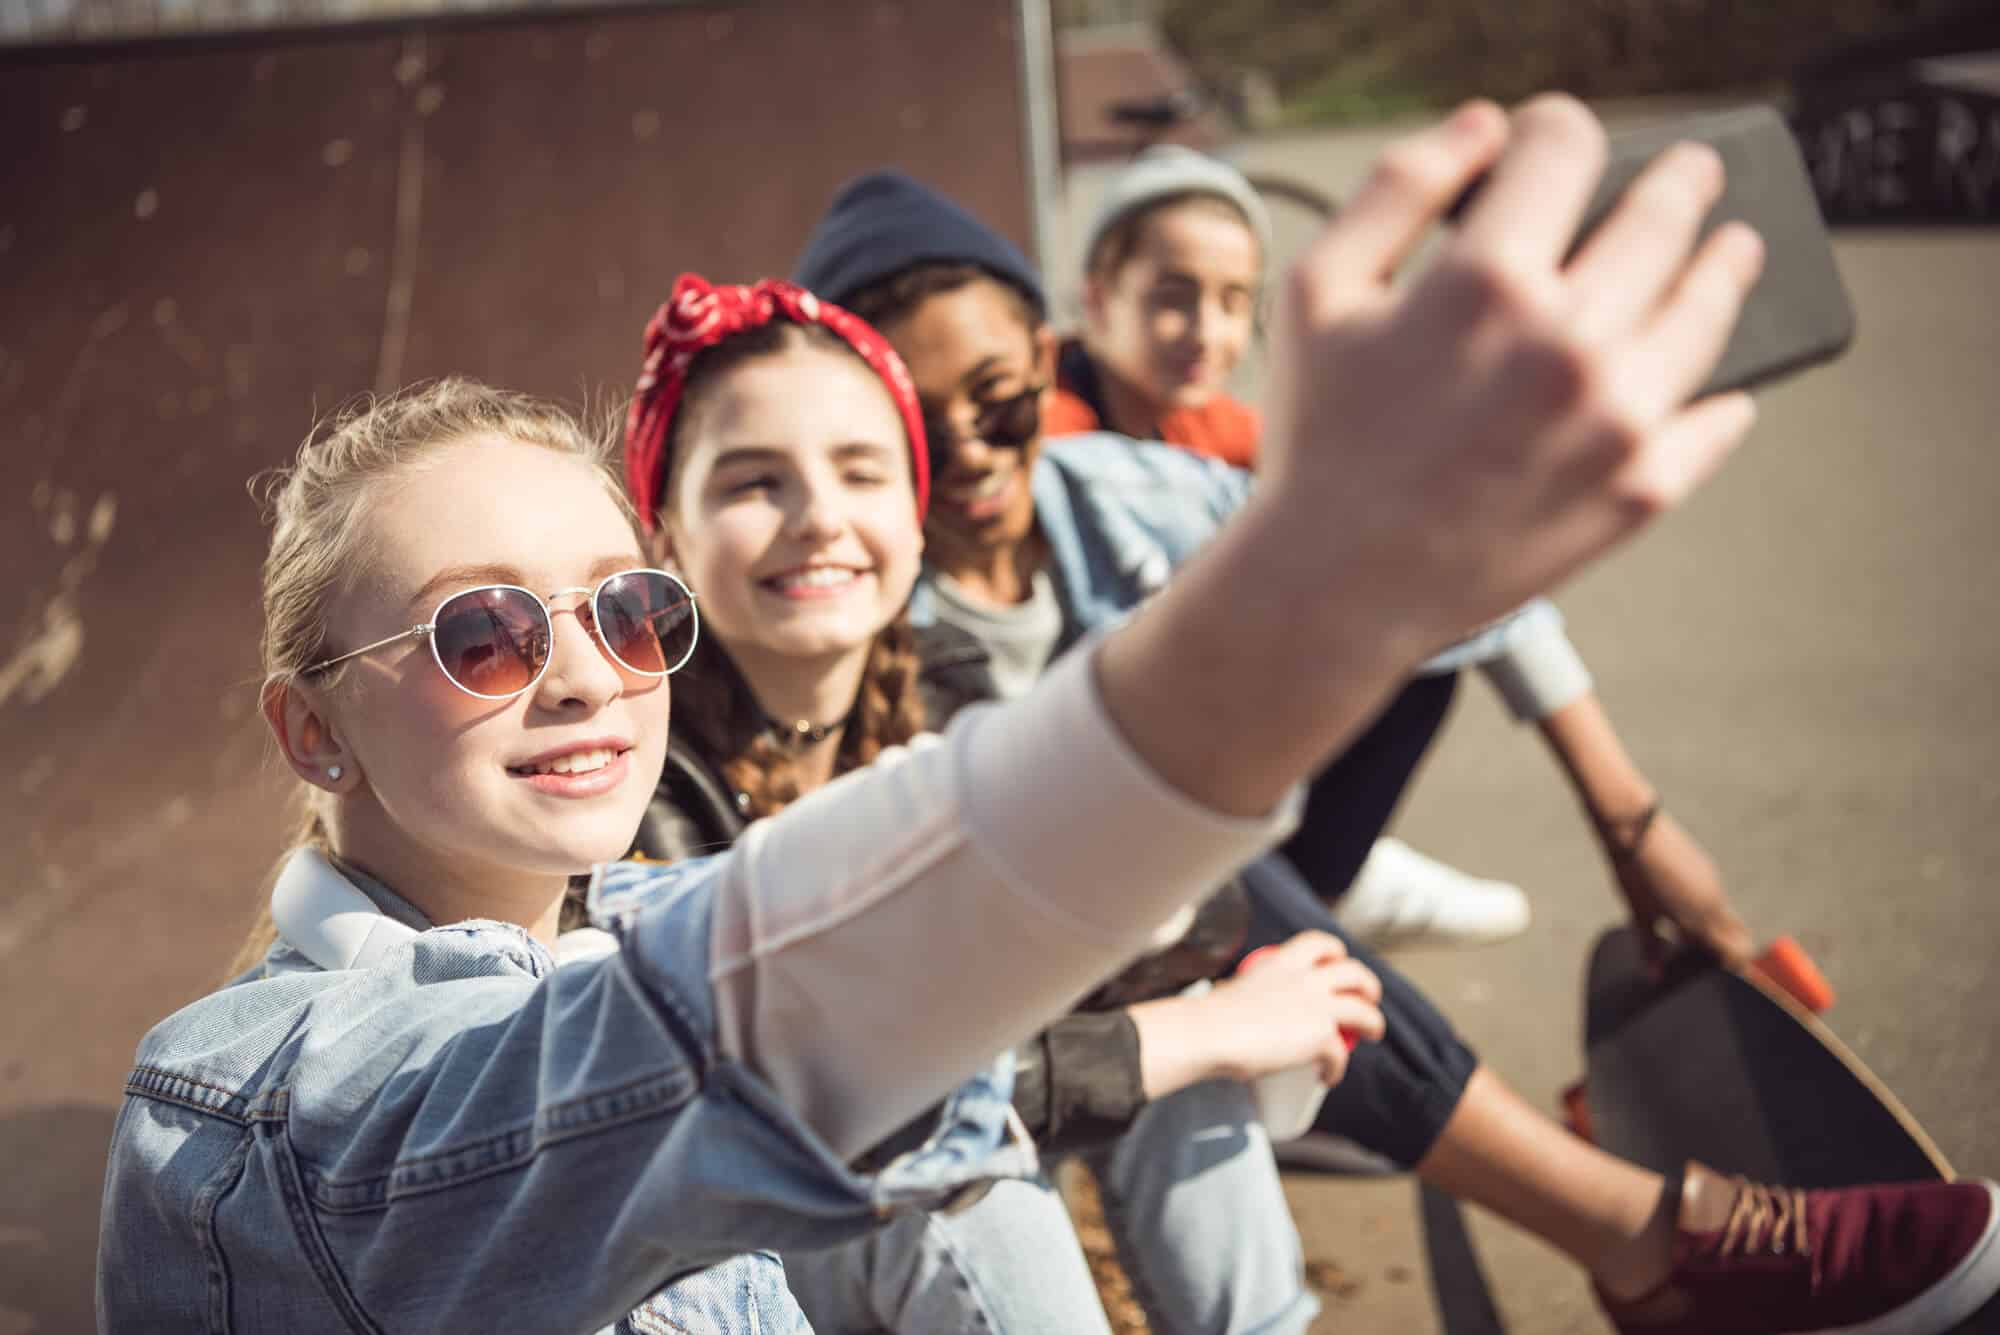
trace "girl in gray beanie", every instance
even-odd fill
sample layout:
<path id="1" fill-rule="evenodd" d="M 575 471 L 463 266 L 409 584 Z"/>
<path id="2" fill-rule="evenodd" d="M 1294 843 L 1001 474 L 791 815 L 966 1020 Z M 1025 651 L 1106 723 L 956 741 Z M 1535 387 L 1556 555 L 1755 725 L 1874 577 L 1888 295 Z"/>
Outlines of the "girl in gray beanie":
<path id="1" fill-rule="evenodd" d="M 1255 465 L 1262 424 L 1255 409 L 1226 394 L 1226 383 L 1248 349 L 1273 236 L 1268 212 L 1247 179 L 1227 164 L 1179 145 L 1149 148 L 1110 183 L 1085 232 L 1084 332 L 1063 345 L 1059 361 L 1059 395 L 1049 428 L 1056 434 L 1107 428 L 1138 439 L 1158 439 L 1247 469 Z"/>

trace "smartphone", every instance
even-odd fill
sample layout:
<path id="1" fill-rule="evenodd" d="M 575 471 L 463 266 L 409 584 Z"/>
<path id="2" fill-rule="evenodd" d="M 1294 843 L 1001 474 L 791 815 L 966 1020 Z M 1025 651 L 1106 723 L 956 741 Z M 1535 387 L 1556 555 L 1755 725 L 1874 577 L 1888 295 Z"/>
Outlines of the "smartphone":
<path id="1" fill-rule="evenodd" d="M 1728 174 L 1725 190 L 1703 225 L 1703 236 L 1725 221 L 1745 221 L 1759 232 L 1766 246 L 1763 272 L 1745 300 L 1734 332 L 1716 369 L 1695 397 L 1732 390 L 1755 389 L 1842 355 L 1854 340 L 1855 316 L 1800 149 L 1787 123 L 1769 106 L 1755 105 L 1692 116 L 1611 136 L 1606 170 L 1577 234 L 1581 244 L 1650 160 L 1678 141 L 1701 141 L 1718 151 Z M 1452 218 L 1463 212 L 1480 186 L 1476 182 L 1449 211 Z"/>

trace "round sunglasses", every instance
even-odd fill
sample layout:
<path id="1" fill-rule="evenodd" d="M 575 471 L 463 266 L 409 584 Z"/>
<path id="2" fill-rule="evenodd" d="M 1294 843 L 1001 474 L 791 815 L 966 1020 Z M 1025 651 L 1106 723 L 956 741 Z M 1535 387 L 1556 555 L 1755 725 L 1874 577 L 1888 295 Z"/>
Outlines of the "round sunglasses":
<path id="1" fill-rule="evenodd" d="M 1034 384 L 1004 399 L 975 402 L 972 429 L 962 438 L 979 440 L 994 448 L 1019 450 L 1033 441 L 1041 432 L 1041 398 L 1048 388 L 1047 384 Z M 934 478 L 945 471 L 961 436 L 941 411 L 931 407 L 923 413 L 923 420 Z"/>
<path id="2" fill-rule="evenodd" d="M 593 589 L 580 586 L 558 590 L 544 598 L 522 587 L 502 584 L 475 587 L 446 597 L 425 623 L 305 668 L 305 676 L 320 673 L 344 661 L 411 638 L 428 638 L 435 663 L 454 687 L 481 700 L 507 700 L 534 688 L 549 667 L 553 637 L 553 600 L 572 594 L 589 594 L 575 612 L 615 665 L 638 676 L 660 679 L 684 666 L 694 651 L 699 625 L 694 595 L 678 577 L 659 569 L 636 569 L 609 575 Z"/>

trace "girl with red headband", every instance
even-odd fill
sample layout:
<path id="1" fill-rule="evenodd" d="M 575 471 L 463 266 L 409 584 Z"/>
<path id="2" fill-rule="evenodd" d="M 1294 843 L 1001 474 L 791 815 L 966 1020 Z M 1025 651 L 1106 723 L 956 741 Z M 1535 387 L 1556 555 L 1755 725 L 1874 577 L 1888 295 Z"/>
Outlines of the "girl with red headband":
<path id="1" fill-rule="evenodd" d="M 678 685 L 682 709 L 659 793 L 641 831 L 641 852 L 670 861 L 728 845 L 755 821 L 949 717 L 961 704 L 995 695 L 978 642 L 946 625 L 913 632 L 904 605 L 917 576 L 927 476 L 924 425 L 900 358 L 868 325 L 786 282 L 718 287 L 684 275 L 647 329 L 646 362 L 628 421 L 626 482 L 663 559 L 701 591 L 705 636 Z M 1287 964 L 1185 999 L 1174 994 L 1227 964 L 1247 923 L 1247 901 L 1233 888 L 1163 934 L 1160 949 L 1020 1050 L 1015 1106 L 1044 1153 L 1076 1151 L 1135 1136 L 1163 1179 L 1177 1174 L 1178 1159 L 1199 1152 L 1211 1207 L 1234 1220 L 1229 1257 L 1205 1258 L 1233 1328 L 1301 1329 L 1317 1307 L 1304 1284 L 1299 1247 L 1247 1079 L 1315 1062 L 1339 1070 L 1339 1024 L 1374 1033 L 1375 980 L 1330 938 L 1311 933 L 1286 948 Z M 821 1329 L 1104 1331 L 1106 1320 L 1061 1201 L 1045 1179 L 1003 1182 L 963 1213 L 908 1216 L 877 1236 L 849 1246 L 787 1257 L 787 1277 L 808 1317 Z M 1165 1253 L 1141 1221 L 1112 1220 L 1123 1247 Z M 1186 1314 L 1161 1312 L 1162 1332 L 1185 1329 Z"/>

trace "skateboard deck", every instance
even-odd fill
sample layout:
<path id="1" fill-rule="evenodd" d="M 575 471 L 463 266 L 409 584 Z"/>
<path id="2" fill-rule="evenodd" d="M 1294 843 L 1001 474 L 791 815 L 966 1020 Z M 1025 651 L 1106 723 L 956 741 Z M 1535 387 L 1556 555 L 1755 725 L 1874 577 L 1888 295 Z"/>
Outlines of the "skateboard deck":
<path id="1" fill-rule="evenodd" d="M 1807 1188 L 1848 1186 L 1888 1181 L 1952 1179 L 1952 1170 L 1936 1146 L 1888 1088 L 1791 994 L 1755 970 L 1735 971 L 1689 953 L 1657 980 L 1648 972 L 1639 936 L 1631 927 L 1604 933 L 1593 952 L 1586 985 L 1586 1075 L 1583 1094 L 1591 1137 L 1604 1149 L 1664 1173 L 1677 1172 L 1688 1158 L 1760 1181 Z"/>

